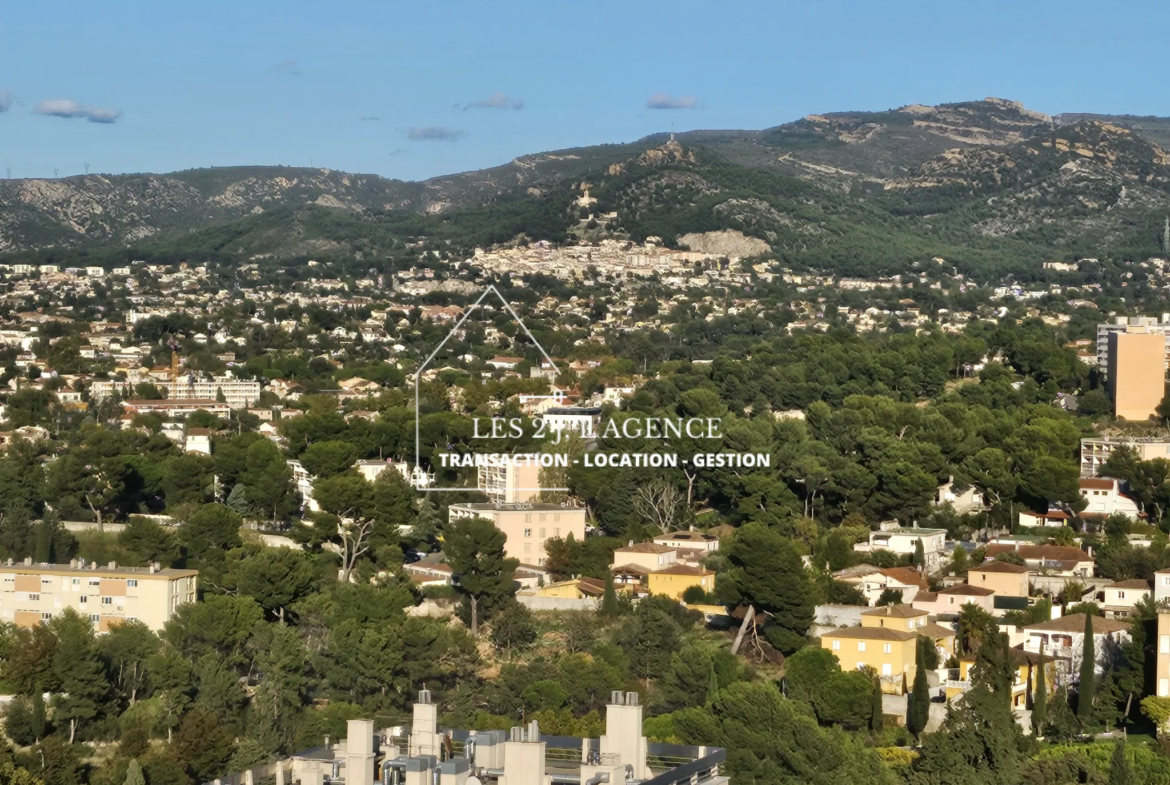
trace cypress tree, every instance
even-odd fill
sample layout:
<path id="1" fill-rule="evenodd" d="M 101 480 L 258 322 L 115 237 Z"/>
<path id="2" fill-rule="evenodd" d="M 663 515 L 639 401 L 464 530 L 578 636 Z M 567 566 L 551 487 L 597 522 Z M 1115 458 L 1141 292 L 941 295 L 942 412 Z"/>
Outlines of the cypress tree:
<path id="1" fill-rule="evenodd" d="M 925 571 L 925 556 L 923 543 L 921 538 L 916 539 L 913 558 L 913 564 L 921 568 Z"/>
<path id="2" fill-rule="evenodd" d="M 1046 666 L 1045 655 L 1041 650 L 1033 692 L 1032 722 L 1034 735 L 1039 736 L 1044 735 L 1044 730 L 1047 723 L 1047 691 L 1045 670 Z"/>
<path id="3" fill-rule="evenodd" d="M 707 690 L 705 698 L 705 705 L 710 706 L 718 695 L 719 687 L 717 675 L 714 665 L 714 659 L 710 664 Z"/>
<path id="4" fill-rule="evenodd" d="M 871 706 L 870 727 L 871 731 L 877 733 L 882 731 L 884 724 L 883 695 L 879 678 L 874 678 L 873 683 L 873 691 L 871 699 Z"/>
<path id="5" fill-rule="evenodd" d="M 612 572 L 607 574 L 604 594 L 600 612 L 603 617 L 614 618 L 619 614 L 619 610 L 613 578 Z"/>
<path id="6" fill-rule="evenodd" d="M 907 718 L 907 727 L 916 737 L 921 735 L 926 726 L 929 716 L 930 698 L 922 647 L 923 638 L 919 637 L 916 651 L 916 671 L 909 703 Z"/>
<path id="7" fill-rule="evenodd" d="M 1092 619 L 1092 614 L 1085 614 L 1085 620 L 1084 639 L 1080 669 L 1080 677 L 1078 687 L 1077 714 L 1078 719 L 1082 724 L 1088 721 L 1091 716 L 1095 689 L 1095 650 Z"/>
<path id="8" fill-rule="evenodd" d="M 1136 781 L 1129 759 L 1126 753 L 1126 739 L 1120 739 L 1115 742 L 1111 763 L 1109 785 L 1134 785 Z"/>

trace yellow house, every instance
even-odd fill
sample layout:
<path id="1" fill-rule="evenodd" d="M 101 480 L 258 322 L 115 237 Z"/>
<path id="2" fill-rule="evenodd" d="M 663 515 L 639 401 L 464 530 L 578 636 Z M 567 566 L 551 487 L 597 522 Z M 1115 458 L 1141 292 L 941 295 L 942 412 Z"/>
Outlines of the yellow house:
<path id="1" fill-rule="evenodd" d="M 914 632 L 928 624 L 928 613 L 907 604 L 895 604 L 897 605 L 882 606 L 863 612 L 861 616 L 861 626 L 869 628 L 886 628 L 898 630 L 905 632 Z"/>
<path id="2" fill-rule="evenodd" d="M 1040 654 L 1026 651 L 1021 648 L 1012 648 L 1009 653 L 1016 671 L 1012 687 L 1012 709 L 1021 709 L 1030 708 L 1040 656 Z M 975 654 L 964 654 L 959 659 L 959 668 L 951 670 L 951 676 L 946 683 L 946 696 L 948 701 L 966 692 L 971 687 L 971 670 L 975 662 Z M 1048 658 L 1045 663 L 1045 683 L 1049 695 L 1054 691 L 1057 677 L 1058 663 L 1062 658 Z"/>
<path id="3" fill-rule="evenodd" d="M 709 594 L 715 590 L 715 572 L 702 568 L 679 564 L 651 572 L 648 577 L 648 586 L 650 594 L 660 594 L 676 600 L 681 600 L 686 590 L 692 587 L 699 587 Z"/>
<path id="4" fill-rule="evenodd" d="M 917 633 L 899 629 L 894 626 L 875 626 L 866 626 L 841 628 L 824 633 L 821 637 L 821 646 L 836 655 L 843 670 L 859 669 L 869 665 L 879 673 L 882 692 L 900 695 L 906 694 L 916 674 L 916 655 Z"/>
<path id="5" fill-rule="evenodd" d="M 999 561 L 991 561 L 968 569 L 967 584 L 993 590 L 996 596 L 1029 597 L 1029 569 L 1025 566 Z"/>
<path id="6" fill-rule="evenodd" d="M 580 599 L 600 597 L 604 595 L 605 585 L 603 581 L 590 578 L 575 578 L 553 583 L 536 589 L 533 594 L 540 597 L 568 599 Z"/>

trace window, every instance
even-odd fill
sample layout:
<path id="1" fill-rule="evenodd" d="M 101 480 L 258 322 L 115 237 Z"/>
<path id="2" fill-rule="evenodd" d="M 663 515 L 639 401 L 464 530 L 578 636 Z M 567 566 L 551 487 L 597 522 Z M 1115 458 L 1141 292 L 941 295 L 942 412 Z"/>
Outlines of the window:
<path id="1" fill-rule="evenodd" d="M 31 601 L 39 601 L 41 596 L 37 593 L 30 593 L 27 598 Z"/>
<path id="2" fill-rule="evenodd" d="M 887 643 L 883 645 L 883 653 L 888 654 L 892 654 L 892 644 Z"/>
<path id="3" fill-rule="evenodd" d="M 949 597 L 948 600 L 950 605 L 953 605 L 955 602 L 955 598 L 953 597 Z"/>
<path id="4" fill-rule="evenodd" d="M 524 553 L 530 553 L 531 551 L 531 543 L 525 543 L 524 546 Z"/>
<path id="5" fill-rule="evenodd" d="M 554 513 L 553 516 L 553 522 L 559 522 L 560 518 L 560 513 Z"/>
<path id="6" fill-rule="evenodd" d="M 858 652 L 862 652 L 866 651 L 866 642 L 864 641 L 859 641 L 858 644 Z"/>
<path id="7" fill-rule="evenodd" d="M 102 597 L 100 602 L 104 605 L 113 605 L 113 597 Z"/>
<path id="8" fill-rule="evenodd" d="M 856 666 L 857 670 L 862 670 L 866 667 L 866 663 L 859 661 Z"/>
<path id="9" fill-rule="evenodd" d="M 538 518 L 539 522 L 543 523 L 546 521 L 547 515 L 544 513 L 540 513 Z"/>
<path id="10" fill-rule="evenodd" d="M 528 524 L 532 522 L 532 516 L 530 513 L 526 513 L 524 517 L 524 523 Z"/>
<path id="11" fill-rule="evenodd" d="M 532 535 L 532 529 L 530 528 L 525 528 L 524 531 L 524 537 L 531 537 Z"/>
<path id="12" fill-rule="evenodd" d="M 80 579 L 78 578 L 73 578 L 72 581 L 72 585 L 76 586 L 81 584 L 80 583 Z"/>
<path id="13" fill-rule="evenodd" d="M 560 531 L 559 527 L 554 527 L 553 532 L 554 530 L 554 537 L 559 537 L 560 535 Z"/>
<path id="14" fill-rule="evenodd" d="M 834 639 L 832 642 L 831 648 L 835 651 L 840 650 L 840 640 Z"/>
<path id="15" fill-rule="evenodd" d="M 1117 598 L 1120 599 L 1125 599 L 1126 596 L 1125 591 L 1121 590 L 1120 589 L 1117 593 Z"/>
<path id="16" fill-rule="evenodd" d="M 79 600 L 80 604 L 86 604 L 87 602 L 87 596 L 83 595 L 81 595 Z"/>
<path id="17" fill-rule="evenodd" d="M 1170 696 L 1170 679 L 1164 678 L 1160 678 L 1158 684 L 1158 696 L 1162 697 L 1166 697 Z"/>
<path id="18" fill-rule="evenodd" d="M 1163 576 L 1161 580 L 1162 580 L 1162 585 L 1165 586 L 1170 586 L 1170 576 Z"/>
<path id="19" fill-rule="evenodd" d="M 883 663 L 882 668 L 882 676 L 887 677 L 892 675 L 892 664 L 888 663 Z"/>
<path id="20" fill-rule="evenodd" d="M 91 623 L 98 623 L 100 619 L 100 616 L 96 614 L 91 614 L 89 617 Z"/>
<path id="21" fill-rule="evenodd" d="M 48 612 L 41 612 L 41 621 L 50 621 L 52 618 L 52 613 Z"/>
<path id="22" fill-rule="evenodd" d="M 542 528 L 539 529 L 539 535 L 542 539 L 546 537 L 546 529 L 542 527 Z"/>
<path id="23" fill-rule="evenodd" d="M 1170 654 L 1170 635 L 1160 635 L 1160 653 L 1166 654 Z"/>
<path id="24" fill-rule="evenodd" d="M 136 588 L 138 585 L 138 581 L 135 579 L 127 579 L 127 586 L 131 588 Z"/>

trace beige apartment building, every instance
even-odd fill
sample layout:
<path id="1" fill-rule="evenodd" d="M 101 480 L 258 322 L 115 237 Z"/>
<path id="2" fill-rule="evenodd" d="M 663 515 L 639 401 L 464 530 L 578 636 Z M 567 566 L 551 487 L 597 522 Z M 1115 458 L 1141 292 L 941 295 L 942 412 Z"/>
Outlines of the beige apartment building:
<path id="1" fill-rule="evenodd" d="M 578 542 L 585 538 L 585 510 L 581 508 L 567 507 L 551 503 L 489 503 L 452 504 L 449 508 L 449 520 L 480 517 L 489 520 L 506 535 L 505 552 L 508 557 L 518 559 L 521 564 L 543 566 L 546 560 L 545 544 L 548 540 L 557 538 L 564 539 L 571 534 Z"/>
<path id="2" fill-rule="evenodd" d="M 1161 333 L 1131 332 L 1113 332 L 1108 335 L 1109 351 L 1109 362 L 1107 384 L 1110 397 L 1114 405 L 1114 416 L 1128 420 L 1143 421 L 1154 415 L 1157 406 L 1165 394 L 1165 366 L 1166 336 Z"/>
<path id="3" fill-rule="evenodd" d="M 27 558 L 23 564 L 0 564 L 0 620 L 25 627 L 47 622 L 69 607 L 91 620 L 97 632 L 107 632 L 111 626 L 130 620 L 140 621 L 157 633 L 174 614 L 179 606 L 196 600 L 198 571 L 151 567 L 120 567 L 113 562 L 103 568 L 77 561 L 68 564 L 34 564 Z"/>
<path id="4" fill-rule="evenodd" d="M 1156 662 L 1156 696 L 1161 697 L 1170 697 L 1170 611 L 1159 611 L 1157 621 L 1157 636 L 1158 640 Z"/>

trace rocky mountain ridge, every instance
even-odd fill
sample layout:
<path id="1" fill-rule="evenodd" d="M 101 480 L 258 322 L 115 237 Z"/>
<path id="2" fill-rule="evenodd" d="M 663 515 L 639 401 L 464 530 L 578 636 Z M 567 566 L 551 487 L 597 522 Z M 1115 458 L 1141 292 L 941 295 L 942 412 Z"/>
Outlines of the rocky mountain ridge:
<path id="1" fill-rule="evenodd" d="M 218 254 L 233 258 L 295 257 L 317 253 L 378 255 L 404 242 L 427 238 L 463 248 L 526 237 L 533 239 L 663 236 L 670 243 L 689 235 L 732 230 L 754 238 L 751 249 L 812 261 L 820 255 L 831 264 L 846 245 L 887 238 L 914 248 L 938 245 L 939 254 L 989 238 L 1012 240 L 1026 256 L 1046 245 L 1066 253 L 1103 244 L 1118 249 L 1149 248 L 1156 215 L 1170 210 L 1170 160 L 1161 145 L 1170 141 L 1170 119 L 1103 115 L 1045 115 L 1012 101 L 993 99 L 935 106 L 910 105 L 887 111 L 817 114 L 761 131 L 702 131 L 648 137 L 631 144 L 605 145 L 524 156 L 496 168 L 412 182 L 320 169 L 285 167 L 226 167 L 172 173 L 0 181 L 0 254 L 99 253 L 118 248 Z M 584 225 L 590 213 L 610 217 Z M 594 203 L 580 202 L 586 186 Z"/>

